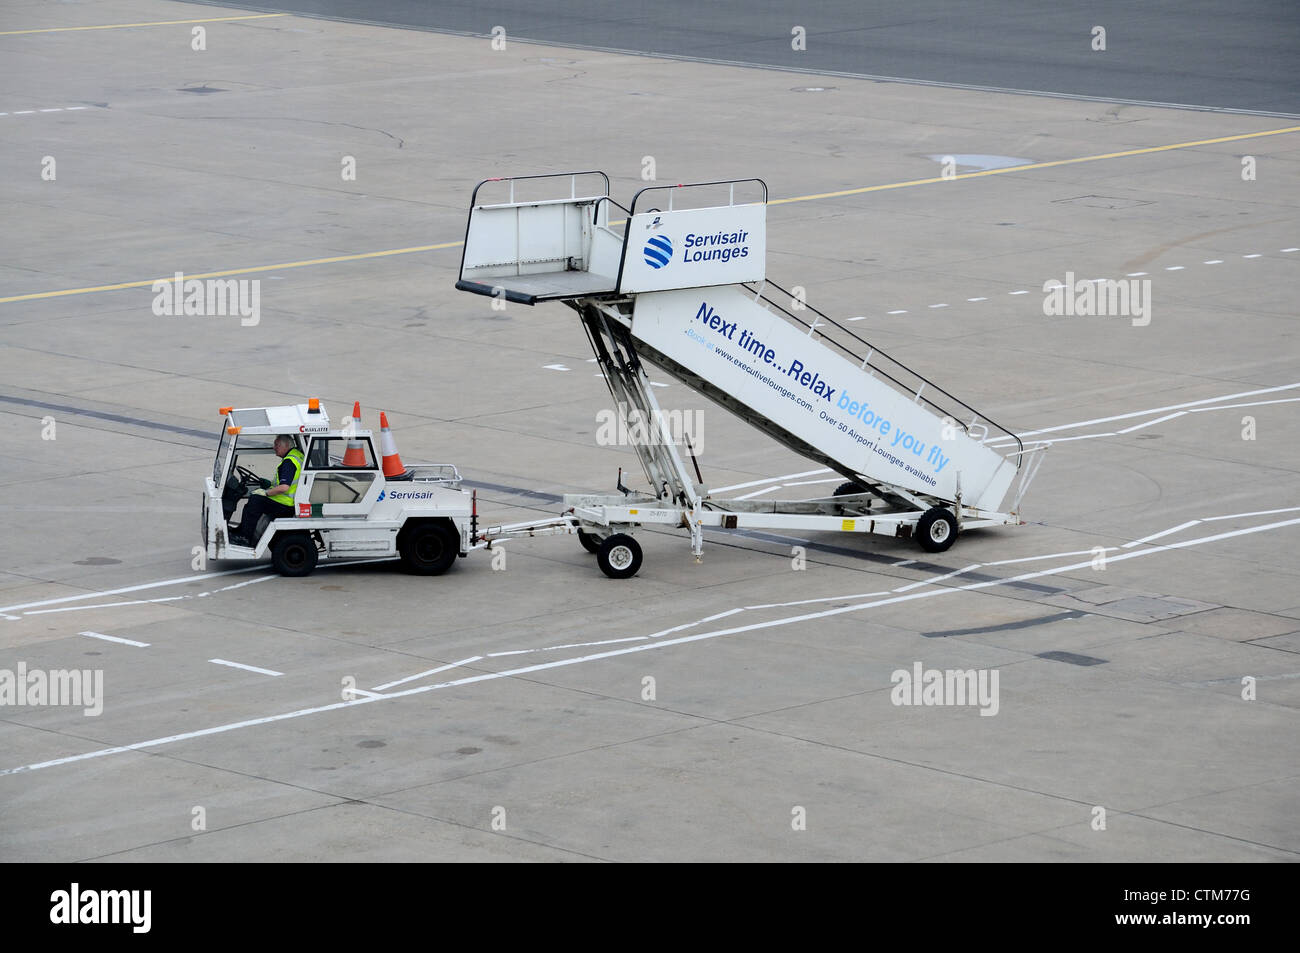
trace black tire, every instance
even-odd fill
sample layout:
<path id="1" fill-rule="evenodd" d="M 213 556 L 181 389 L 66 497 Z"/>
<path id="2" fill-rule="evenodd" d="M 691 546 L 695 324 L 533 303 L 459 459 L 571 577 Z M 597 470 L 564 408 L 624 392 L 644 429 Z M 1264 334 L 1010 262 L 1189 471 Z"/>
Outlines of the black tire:
<path id="1" fill-rule="evenodd" d="M 594 534 L 579 530 L 578 535 L 579 541 L 583 548 L 588 552 L 594 554 L 598 553 L 601 542 L 601 538 Z"/>
<path id="2" fill-rule="evenodd" d="M 834 497 L 849 495 L 859 494 L 868 492 L 867 488 L 854 481 L 850 481 L 844 483 L 837 487 L 833 494 Z"/>
<path id="3" fill-rule="evenodd" d="M 642 550 L 639 544 L 632 536 L 625 534 L 614 534 L 602 540 L 596 554 L 599 567 L 606 576 L 616 579 L 624 579 L 632 577 L 638 572 L 642 562 Z"/>
<path id="4" fill-rule="evenodd" d="M 918 521 L 914 532 L 923 550 L 933 553 L 943 552 L 952 546 L 958 536 L 958 527 L 956 518 L 950 510 L 942 507 L 933 507 L 924 513 Z"/>
<path id="5" fill-rule="evenodd" d="M 438 575 L 446 571 L 455 561 L 459 553 L 460 537 L 453 525 L 446 521 L 421 522 L 405 527 L 399 537 L 398 548 L 403 564 L 408 572 L 421 575 Z"/>
<path id="6" fill-rule="evenodd" d="M 301 577 L 309 575 L 316 567 L 318 559 L 317 546 L 308 534 L 295 532 L 277 536 L 271 545 L 272 563 L 277 572 L 286 577 Z"/>

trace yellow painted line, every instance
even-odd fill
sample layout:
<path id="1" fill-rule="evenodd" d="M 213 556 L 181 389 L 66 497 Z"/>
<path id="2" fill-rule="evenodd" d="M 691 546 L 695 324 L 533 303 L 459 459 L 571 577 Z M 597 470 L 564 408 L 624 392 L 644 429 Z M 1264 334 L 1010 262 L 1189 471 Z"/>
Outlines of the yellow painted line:
<path id="1" fill-rule="evenodd" d="M 289 14 L 282 13 L 247 15 L 199 19 L 155 21 L 84 26 L 4 31 L 0 31 L 0 36 L 29 35 L 62 32 L 83 31 L 130 28 L 167 25 L 197 24 L 282 17 Z"/>
<path id="2" fill-rule="evenodd" d="M 457 241 L 452 242 L 314 259 L 263 266 L 257 266 L 198 274 L 185 274 L 185 279 L 204 279 L 305 267 L 309 266 L 399 255 L 458 247 L 464 243 Z M 173 282 L 174 274 L 160 278 L 98 286 L 29 294 L 0 298 L 0 303 L 57 297 L 150 286 L 159 281 Z"/>
<path id="3" fill-rule="evenodd" d="M 1300 125 L 1279 129 L 1201 140 L 1088 156 L 959 174 L 948 178 L 936 177 L 772 200 L 767 203 L 773 205 L 853 195 L 928 184 L 1060 166 L 1079 163 L 1141 155 L 1290 133 L 1300 132 Z"/>
<path id="4" fill-rule="evenodd" d="M 1058 166 L 1162 152 L 1291 133 L 1300 132 L 1300 125 L 1272 130 L 1066 159 L 960 174 L 950 178 L 936 177 L 770 200 L 769 205 L 783 204 L 862 194 L 879 191 Z M 280 270 L 461 247 L 464 242 L 456 241 L 379 251 L 190 275 L 185 278 L 202 279 Z M 173 276 L 107 285 L 26 294 L 0 298 L 0 304 L 132 288 L 151 286 L 157 281 L 173 281 Z"/>

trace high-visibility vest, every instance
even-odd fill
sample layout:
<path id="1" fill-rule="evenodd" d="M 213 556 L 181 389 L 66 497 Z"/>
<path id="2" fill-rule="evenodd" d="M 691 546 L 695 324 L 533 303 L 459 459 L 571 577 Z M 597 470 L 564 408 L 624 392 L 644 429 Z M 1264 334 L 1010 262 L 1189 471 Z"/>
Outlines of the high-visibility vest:
<path id="1" fill-rule="evenodd" d="M 294 448 L 287 452 L 284 459 L 292 461 L 294 465 L 294 474 L 292 480 L 288 485 L 288 492 L 267 497 L 272 501 L 289 506 L 294 505 L 294 497 L 304 461 L 304 457 L 300 449 Z"/>

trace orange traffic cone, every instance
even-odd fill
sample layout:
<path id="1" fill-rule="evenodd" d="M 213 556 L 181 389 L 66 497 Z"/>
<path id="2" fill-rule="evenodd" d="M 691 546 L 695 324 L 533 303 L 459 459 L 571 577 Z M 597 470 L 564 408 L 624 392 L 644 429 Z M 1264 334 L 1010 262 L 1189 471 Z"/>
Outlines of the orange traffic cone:
<path id="1" fill-rule="evenodd" d="M 348 467 L 366 467 L 368 462 L 364 448 L 359 438 L 353 435 L 348 441 L 341 465 Z M 352 428 L 359 426 L 361 413 L 358 400 L 354 405 L 352 417 Z"/>
<path id="2" fill-rule="evenodd" d="M 384 478 L 395 478 L 404 475 L 406 471 L 398 453 L 392 433 L 385 413 L 381 411 L 380 418 L 381 430 L 380 439 L 382 459 L 382 467 Z"/>

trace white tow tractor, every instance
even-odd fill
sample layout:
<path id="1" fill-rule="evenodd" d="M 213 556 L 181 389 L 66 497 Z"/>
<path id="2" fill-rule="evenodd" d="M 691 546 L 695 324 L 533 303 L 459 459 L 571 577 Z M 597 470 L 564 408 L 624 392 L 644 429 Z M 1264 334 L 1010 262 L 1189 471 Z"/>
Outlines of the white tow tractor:
<path id="1" fill-rule="evenodd" d="M 358 559 L 400 556 L 409 572 L 427 575 L 441 574 L 471 549 L 475 532 L 472 494 L 460 488 L 461 478 L 455 466 L 446 463 L 403 466 L 386 432 L 382 467 L 377 461 L 372 431 L 358 428 L 354 417 L 344 418 L 340 427 L 332 426 L 324 408 L 314 399 L 307 404 L 272 407 L 220 408 L 224 420 L 212 473 L 205 478 L 201 531 L 208 558 L 251 562 L 270 557 L 276 570 L 287 577 L 311 574 L 320 559 Z M 278 483 L 275 437 L 285 434 L 302 454 L 301 473 L 292 494 L 294 517 L 272 519 L 264 514 L 258 521 L 250 546 L 232 542 L 232 532 L 250 495 L 258 488 Z"/>

